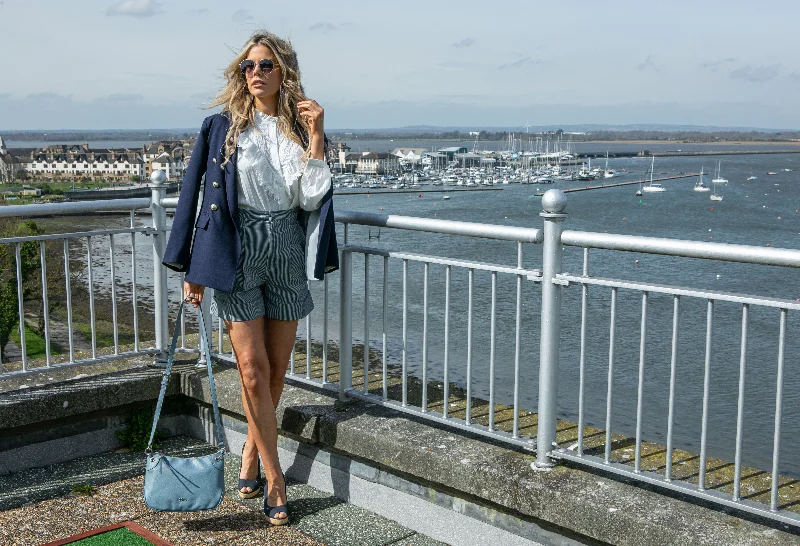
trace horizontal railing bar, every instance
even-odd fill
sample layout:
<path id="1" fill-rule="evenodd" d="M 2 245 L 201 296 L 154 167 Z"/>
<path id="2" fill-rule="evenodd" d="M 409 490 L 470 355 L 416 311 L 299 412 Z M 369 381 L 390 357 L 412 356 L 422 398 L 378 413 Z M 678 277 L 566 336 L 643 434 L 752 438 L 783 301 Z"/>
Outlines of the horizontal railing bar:
<path id="1" fill-rule="evenodd" d="M 773 298 L 750 296 L 721 292 L 702 291 L 664 285 L 653 284 L 594 277 L 586 277 L 568 274 L 561 274 L 557 276 L 559 280 L 579 284 L 606 286 L 626 289 L 692 297 L 745 304 L 750 304 L 776 308 L 800 310 L 800 303 L 795 301 Z"/>
<path id="2" fill-rule="evenodd" d="M 125 199 L 114 199 L 90 201 L 84 201 L 6 206 L 0 208 L 0 217 L 4 218 L 13 217 L 26 217 L 47 216 L 70 213 L 110 211 L 144 209 L 149 208 L 151 204 L 151 198 L 127 198 Z"/>
<path id="3" fill-rule="evenodd" d="M 33 236 L 6 238 L 0 238 L 0 244 L 6 244 L 36 241 L 59 240 L 77 238 L 82 238 L 90 236 L 104 236 L 120 234 L 141 233 L 148 235 L 154 233 L 156 229 L 145 227 L 139 228 L 123 228 L 112 230 L 103 230 L 79 232 L 52 234 Z"/>
<path id="4" fill-rule="evenodd" d="M 550 456 L 586 465 L 632 479 L 644 482 L 723 505 L 795 526 L 800 526 L 800 515 L 785 510 L 777 511 L 771 511 L 768 504 L 742 499 L 735 502 L 730 495 L 720 491 L 707 489 L 701 490 L 691 483 L 679 480 L 666 481 L 662 475 L 646 471 L 634 473 L 632 468 L 624 464 L 612 462 L 607 464 L 600 458 L 586 455 L 580 456 L 575 452 L 564 449 L 551 451 Z"/>
<path id="5" fill-rule="evenodd" d="M 162 199 L 161 200 L 160 202 L 162 207 L 171 208 L 177 207 L 178 202 L 179 198 L 177 197 L 167 197 Z"/>
<path id="6" fill-rule="evenodd" d="M 367 247 L 347 245 L 338 247 L 340 250 L 355 253 L 375 255 L 424 263 L 434 264 L 449 265 L 459 267 L 513 274 L 514 275 L 525 275 L 531 280 L 541 280 L 541 270 L 533 269 L 523 269 L 511 266 L 506 266 L 481 262 L 476 262 L 433 256 L 412 253 L 392 251 Z"/>
<path id="7" fill-rule="evenodd" d="M 421 231 L 444 234 L 457 235 L 533 243 L 540 243 L 543 237 L 541 229 L 486 224 L 405 216 L 349 211 L 335 211 L 335 221 L 340 223 Z"/>
<path id="8" fill-rule="evenodd" d="M 140 356 L 157 354 L 159 350 L 153 349 L 145 349 L 138 351 L 132 351 L 111 355 L 107 355 L 73 361 L 72 362 L 56 363 L 49 366 L 44 366 L 9 372 L 0 374 L 0 378 L 4 378 L 27 375 L 45 372 L 52 373 L 53 369 L 74 367 L 75 366 L 106 362 Z"/>
<path id="9" fill-rule="evenodd" d="M 561 239 L 563 245 L 633 252 L 725 261 L 800 268 L 800 250 L 709 242 L 602 233 L 564 230 Z"/>

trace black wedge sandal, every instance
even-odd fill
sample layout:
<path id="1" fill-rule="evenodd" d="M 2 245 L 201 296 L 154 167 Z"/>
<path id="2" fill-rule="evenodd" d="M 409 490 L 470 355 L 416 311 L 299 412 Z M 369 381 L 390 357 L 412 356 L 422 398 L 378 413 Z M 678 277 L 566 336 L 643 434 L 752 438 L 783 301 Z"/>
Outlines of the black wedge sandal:
<path id="1" fill-rule="evenodd" d="M 288 493 L 286 485 L 285 475 L 282 474 L 284 481 L 284 490 L 287 495 L 287 504 L 272 507 L 268 505 L 268 498 L 266 485 L 265 483 L 264 502 L 264 512 L 271 524 L 275 526 L 286 525 L 289 521 L 289 513 L 287 505 L 288 503 Z M 282 512 L 285 513 L 287 517 L 279 518 L 275 517 L 275 515 Z"/>
<path id="2" fill-rule="evenodd" d="M 260 472 L 260 463 L 257 464 L 258 469 L 258 473 L 255 480 L 248 480 L 240 478 L 239 479 L 237 488 L 240 498 L 245 499 L 249 499 L 257 497 L 262 491 L 263 481 Z M 251 492 L 245 492 L 241 490 L 244 488 L 250 488 Z M 246 443 L 246 441 L 242 449 L 242 461 L 243 459 L 243 454 Z"/>

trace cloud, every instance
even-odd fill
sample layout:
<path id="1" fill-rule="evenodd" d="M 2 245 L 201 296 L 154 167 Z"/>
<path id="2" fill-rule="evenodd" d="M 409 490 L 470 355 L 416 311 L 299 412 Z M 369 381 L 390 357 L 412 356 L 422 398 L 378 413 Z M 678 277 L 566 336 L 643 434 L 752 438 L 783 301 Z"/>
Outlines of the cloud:
<path id="1" fill-rule="evenodd" d="M 501 70 L 515 69 L 519 69 L 530 66 L 541 64 L 543 61 L 529 57 L 525 57 L 510 63 L 503 64 L 498 67 Z"/>
<path id="2" fill-rule="evenodd" d="M 99 99 L 99 100 L 111 102 L 131 102 L 140 101 L 144 98 L 141 94 L 135 93 L 115 93 Z"/>
<path id="3" fill-rule="evenodd" d="M 800 81 L 800 71 L 796 70 L 790 74 L 790 77 L 798 81 Z"/>
<path id="4" fill-rule="evenodd" d="M 326 23 L 317 23 L 309 27 L 309 30 L 313 32 L 319 32 L 323 34 L 327 34 L 338 31 L 344 27 L 351 25 L 351 23 L 344 23 L 338 24 Z"/>
<path id="5" fill-rule="evenodd" d="M 451 44 L 454 46 L 452 47 L 461 48 L 466 48 L 472 46 L 475 42 L 476 41 L 472 38 L 468 37 Z"/>
<path id="6" fill-rule="evenodd" d="M 762 83 L 770 80 L 778 76 L 782 66 L 778 63 L 771 65 L 763 65 L 754 67 L 750 65 L 747 65 L 731 72 L 729 74 L 731 78 L 744 80 L 753 83 Z"/>
<path id="7" fill-rule="evenodd" d="M 708 69 L 713 72 L 716 72 L 721 65 L 738 61 L 736 58 L 726 58 L 721 60 L 709 61 L 705 61 L 700 64 L 700 68 L 704 69 Z"/>
<path id="8" fill-rule="evenodd" d="M 648 54 L 648 55 L 644 62 L 639 64 L 635 67 L 637 70 L 644 71 L 648 69 L 659 72 L 662 67 L 655 62 L 655 58 L 653 54 Z"/>
<path id="9" fill-rule="evenodd" d="M 255 20 L 255 18 L 249 10 L 241 9 L 233 13 L 231 17 L 231 20 L 236 23 L 242 23 L 251 22 Z"/>
<path id="10" fill-rule="evenodd" d="M 107 11 L 107 16 L 126 16 L 139 17 L 143 18 L 152 16 L 163 11 L 160 2 L 153 0 L 124 0 L 109 7 Z"/>
<path id="11" fill-rule="evenodd" d="M 53 103 L 63 101 L 72 101 L 71 97 L 51 92 L 41 92 L 39 93 L 28 94 L 25 98 L 30 101 L 40 102 L 44 102 Z"/>

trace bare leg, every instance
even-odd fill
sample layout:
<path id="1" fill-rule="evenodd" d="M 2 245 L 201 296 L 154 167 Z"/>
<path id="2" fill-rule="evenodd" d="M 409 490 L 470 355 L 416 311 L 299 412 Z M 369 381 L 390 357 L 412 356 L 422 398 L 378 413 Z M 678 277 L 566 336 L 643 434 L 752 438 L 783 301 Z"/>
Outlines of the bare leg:
<path id="1" fill-rule="evenodd" d="M 280 398 L 284 389 L 285 377 L 295 340 L 297 327 L 297 321 L 280 321 L 273 319 L 265 319 L 264 324 L 265 328 L 264 333 L 267 346 L 267 353 L 270 366 L 270 376 L 269 387 L 274 409 L 277 409 Z M 242 462 L 240 478 L 245 479 L 253 479 L 258 475 L 257 462 L 257 448 L 251 433 L 251 427 L 248 427 L 246 444 L 242 453 Z M 289 335 L 290 339 L 274 339 L 272 333 L 281 336 Z M 253 491 L 248 487 L 244 487 L 241 491 L 245 493 Z M 242 397 L 245 401 L 245 390 L 242 382 Z M 270 347 L 278 351 L 271 355 Z M 288 353 L 285 351 L 288 344 Z"/>
<path id="2" fill-rule="evenodd" d="M 256 446 L 264 464 L 265 474 L 268 481 L 267 501 L 270 506 L 286 504 L 285 485 L 279 463 L 277 449 L 277 424 L 275 414 L 276 401 L 283 389 L 283 378 L 296 335 L 297 321 L 279 321 L 260 317 L 251 321 L 227 323 L 237 362 L 242 385 L 243 406 L 248 423 L 248 445 Z M 274 401 L 272 381 L 274 376 L 276 395 Z M 277 513 L 276 518 L 286 517 L 286 513 Z"/>

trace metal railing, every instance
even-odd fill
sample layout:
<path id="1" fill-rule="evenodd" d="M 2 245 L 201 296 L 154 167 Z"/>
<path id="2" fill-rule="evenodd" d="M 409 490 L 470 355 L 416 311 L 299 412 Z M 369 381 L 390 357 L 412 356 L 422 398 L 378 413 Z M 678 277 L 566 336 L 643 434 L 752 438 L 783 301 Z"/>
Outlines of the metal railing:
<path id="1" fill-rule="evenodd" d="M 800 251 L 562 230 L 567 199 L 562 191 L 549 190 L 542 199 L 543 228 L 526 228 L 346 211 L 336 212 L 336 222 L 341 225 L 339 287 L 329 299 L 329 277 L 322 283 L 322 306 L 304 320 L 305 363 L 302 369 L 293 351 L 288 377 L 338 392 L 340 397 L 362 399 L 425 419 L 537 451 L 535 467 L 547 470 L 558 459 L 592 467 L 797 526 L 800 516 L 779 506 L 781 429 L 788 312 L 800 310 L 800 302 L 590 275 L 589 251 L 602 250 L 800 268 Z M 0 245 L 14 245 L 18 280 L 21 276 L 21 244 L 40 243 L 42 303 L 46 349 L 44 369 L 149 354 L 162 364 L 167 346 L 169 309 L 183 297 L 180 289 L 168 291 L 169 279 L 182 283 L 183 277 L 160 266 L 167 238 L 166 207 L 175 207 L 178 198 L 166 198 L 161 173 L 152 176 L 152 198 L 6 207 L 0 207 L 0 217 L 27 217 L 90 211 L 130 211 L 130 228 L 0 239 Z M 744 400 L 750 308 L 778 309 L 777 368 L 770 503 L 760 503 L 745 498 L 741 491 Z M 731 302 L 742 307 L 733 493 L 725 493 L 707 482 L 712 329 L 716 302 Z M 698 483 L 677 479 L 673 467 L 674 438 L 681 302 L 688 299 L 706 301 L 706 340 L 703 385 Z M 664 474 L 643 470 L 644 391 L 648 305 L 654 294 L 672 297 L 672 329 Z M 641 294 L 638 379 L 633 465 L 614 460 L 613 414 L 619 291 Z M 590 287 L 610 289 L 605 425 L 603 443 L 586 450 L 587 411 L 585 401 Z M 353 243 L 352 232 L 359 226 L 424 233 L 426 237 L 453 237 L 515 243 L 516 261 L 496 263 Z M 565 362 L 561 325 L 564 320 L 580 324 L 577 407 L 577 442 L 568 448 L 557 443 L 559 381 Z M 53 363 L 51 354 L 45 242 L 62 241 L 70 355 L 64 363 Z M 70 285 L 71 242 L 86 240 L 86 265 L 91 331 L 91 357 L 75 360 Z M 113 354 L 98 356 L 95 323 L 92 239 L 108 238 L 113 331 Z M 136 235 L 152 236 L 152 285 L 154 342 L 145 348 L 138 336 Z M 131 247 L 130 275 L 134 342 L 132 351 L 119 352 L 117 313 L 118 304 L 115 238 L 130 237 Z M 466 273 L 465 298 L 466 335 L 456 341 L 465 351 L 463 361 L 453 362 L 453 314 L 463 319 L 453 300 L 455 274 Z M 476 331 L 485 339 L 488 327 L 488 344 L 486 413 L 476 414 Z M 507 353 L 513 356 L 513 374 L 501 392 L 495 382 L 498 328 L 514 334 Z M 537 322 L 538 356 L 523 347 L 524 304 L 540 299 Z M 0 371 L 0 377 L 41 371 L 29 366 L 26 354 L 25 313 L 22 284 L 18 281 L 21 369 Z M 520 373 L 534 371 L 538 360 L 536 407 L 523 408 Z M 582 275 L 570 274 L 562 270 L 565 247 L 583 249 Z M 421 355 L 415 359 L 409 334 L 411 308 L 421 315 Z M 476 309 L 476 278 L 489 277 L 488 312 L 478 315 Z M 441 333 L 441 358 L 431 356 L 432 299 Z M 542 246 L 541 268 L 525 267 L 523 259 L 525 244 Z M 235 363 L 233 351 L 224 351 L 225 327 L 218 319 L 215 357 Z M 498 324 L 501 278 L 510 281 L 505 307 L 514 306 L 505 323 Z M 525 410 L 536 411 L 536 439 L 524 433 L 520 420 Z M 565 312 L 564 303 L 577 294 L 566 287 L 580 286 L 580 317 Z M 134 227 L 134 210 L 150 208 L 152 227 Z M 354 255 L 364 258 L 363 289 L 354 285 Z M 361 297 L 362 340 L 355 339 L 354 328 L 358 323 L 354 294 Z M 187 345 L 185 316 L 181 325 L 181 351 L 200 351 Z M 392 319 L 400 323 L 399 343 L 391 339 L 389 324 Z M 508 402 L 502 427 L 496 417 L 501 398 Z M 399 288 L 391 289 L 390 270 L 399 267 Z M 433 299 L 432 270 L 444 291 Z M 423 268 L 420 282 L 413 281 L 410 266 Z M 329 354 L 334 342 L 339 348 L 334 370 Z M 389 362 L 393 342 L 399 352 L 398 363 Z M 338 327 L 338 340 L 329 325 L 331 312 Z M 212 295 L 208 293 L 201 309 L 208 314 Z M 354 362 L 354 348 L 362 349 L 362 362 Z M 399 299 L 397 317 L 390 310 L 393 298 Z M 537 288 L 530 299 L 523 291 L 530 286 Z M 442 388 L 432 403 L 434 383 Z M 321 329 L 321 337 L 311 336 L 314 325 Z M 421 302 L 408 302 L 412 290 Z M 213 334 L 212 321 L 207 317 L 208 334 Z M 529 260 L 538 260 L 538 254 L 530 253 Z M 329 301 L 338 295 L 337 306 Z M 594 453 L 602 446 L 602 457 Z"/>

